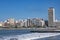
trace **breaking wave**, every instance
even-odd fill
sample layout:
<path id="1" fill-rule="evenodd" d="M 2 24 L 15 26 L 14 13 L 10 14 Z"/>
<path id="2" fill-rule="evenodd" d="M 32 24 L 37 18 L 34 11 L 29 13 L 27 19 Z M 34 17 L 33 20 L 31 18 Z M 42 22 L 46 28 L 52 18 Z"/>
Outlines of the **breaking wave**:
<path id="1" fill-rule="evenodd" d="M 1 35 L 0 40 L 32 40 L 41 38 L 45 38 L 55 36 L 60 35 L 60 33 L 28 33 L 28 34 L 16 35 L 4 36 L 2 36 Z"/>

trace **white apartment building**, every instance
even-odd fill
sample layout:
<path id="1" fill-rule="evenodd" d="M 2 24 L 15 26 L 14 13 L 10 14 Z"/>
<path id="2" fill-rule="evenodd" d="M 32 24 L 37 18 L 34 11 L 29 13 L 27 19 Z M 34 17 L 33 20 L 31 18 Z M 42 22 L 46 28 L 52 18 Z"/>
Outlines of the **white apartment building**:
<path id="1" fill-rule="evenodd" d="M 32 25 L 31 19 L 26 19 L 22 21 L 24 22 L 20 25 L 23 25 L 25 27 L 31 27 Z"/>
<path id="2" fill-rule="evenodd" d="M 45 25 L 45 21 L 39 18 L 33 18 L 32 21 L 33 24 L 37 26 L 44 26 Z"/>

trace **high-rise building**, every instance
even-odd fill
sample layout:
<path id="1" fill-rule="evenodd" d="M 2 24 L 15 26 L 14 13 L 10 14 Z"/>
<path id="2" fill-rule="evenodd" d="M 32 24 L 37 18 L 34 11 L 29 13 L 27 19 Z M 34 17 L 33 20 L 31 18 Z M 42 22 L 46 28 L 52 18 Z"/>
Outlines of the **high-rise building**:
<path id="1" fill-rule="evenodd" d="M 52 27 L 53 25 L 54 27 L 55 17 L 55 9 L 52 7 L 51 6 L 48 10 L 48 26 Z"/>
<path id="2" fill-rule="evenodd" d="M 28 28 L 30 26 L 32 26 L 32 20 L 31 19 L 27 19 L 27 24 Z"/>

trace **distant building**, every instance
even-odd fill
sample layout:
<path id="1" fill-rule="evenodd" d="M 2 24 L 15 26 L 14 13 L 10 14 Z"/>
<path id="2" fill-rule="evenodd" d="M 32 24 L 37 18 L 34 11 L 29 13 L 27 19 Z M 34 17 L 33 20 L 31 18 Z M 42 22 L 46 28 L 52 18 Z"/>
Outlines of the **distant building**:
<path id="1" fill-rule="evenodd" d="M 54 25 L 55 23 L 54 24 L 55 20 L 55 9 L 52 7 L 51 6 L 48 10 L 48 26 L 52 27 L 56 25 Z"/>
<path id="2" fill-rule="evenodd" d="M 48 20 L 45 20 L 45 26 L 48 27 Z"/>
<path id="3" fill-rule="evenodd" d="M 55 17 L 55 9 L 51 7 L 48 9 L 48 26 L 53 27 L 60 28 L 60 21 L 56 20 Z"/>
<path id="4" fill-rule="evenodd" d="M 14 18 L 10 18 L 6 21 L 9 22 L 10 24 L 14 24 L 15 22 Z"/>
<path id="5" fill-rule="evenodd" d="M 0 27 L 4 26 L 3 25 L 3 22 L 0 22 Z"/>
<path id="6" fill-rule="evenodd" d="M 60 28 L 60 20 L 59 22 L 58 20 L 54 22 L 56 27 L 59 28 Z"/>
<path id="7" fill-rule="evenodd" d="M 32 20 L 31 19 L 27 19 L 27 27 L 31 27 L 32 25 Z"/>
<path id="8" fill-rule="evenodd" d="M 24 21 L 23 20 L 20 20 L 16 21 L 16 25 L 19 29 L 20 28 L 24 26 Z"/>
<path id="9" fill-rule="evenodd" d="M 25 20 L 21 20 L 20 23 L 21 21 L 21 26 L 24 27 L 25 25 Z"/>
<path id="10" fill-rule="evenodd" d="M 24 27 L 28 27 L 27 24 L 27 19 L 25 19 L 24 22 Z"/>
<path id="11" fill-rule="evenodd" d="M 21 26 L 20 25 L 20 21 L 17 21 L 16 19 L 15 24 L 15 28 L 19 27 L 18 28 Z"/>
<path id="12" fill-rule="evenodd" d="M 21 26 L 26 27 L 31 27 L 32 25 L 31 19 L 24 19 L 26 20 L 22 20 Z"/>
<path id="13" fill-rule="evenodd" d="M 7 21 L 7 23 L 9 26 L 10 27 L 15 27 L 15 22 L 14 18 L 9 18 Z"/>
<path id="14" fill-rule="evenodd" d="M 45 25 L 45 21 L 42 19 L 38 18 L 34 18 L 33 17 L 32 22 L 35 26 L 39 26 L 43 27 Z"/>

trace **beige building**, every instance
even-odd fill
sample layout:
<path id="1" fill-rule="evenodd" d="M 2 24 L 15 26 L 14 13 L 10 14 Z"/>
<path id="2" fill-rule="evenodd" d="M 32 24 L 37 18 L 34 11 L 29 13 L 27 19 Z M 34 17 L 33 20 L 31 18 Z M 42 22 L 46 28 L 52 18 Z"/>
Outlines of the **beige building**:
<path id="1" fill-rule="evenodd" d="M 55 20 L 55 9 L 52 7 L 51 6 L 48 10 L 48 26 L 52 27 L 56 25 L 54 25 L 55 23 L 54 24 Z"/>
<path id="2" fill-rule="evenodd" d="M 14 24 L 15 20 L 12 18 L 10 18 L 6 21 L 9 22 L 10 24 Z"/>
<path id="3" fill-rule="evenodd" d="M 9 18 L 7 21 L 8 26 L 11 27 L 15 27 L 15 22 L 14 18 Z"/>
<path id="4" fill-rule="evenodd" d="M 60 28 L 60 21 L 56 20 L 55 17 L 55 9 L 52 7 L 51 6 L 48 10 L 48 26 L 53 27 L 55 27 Z"/>

